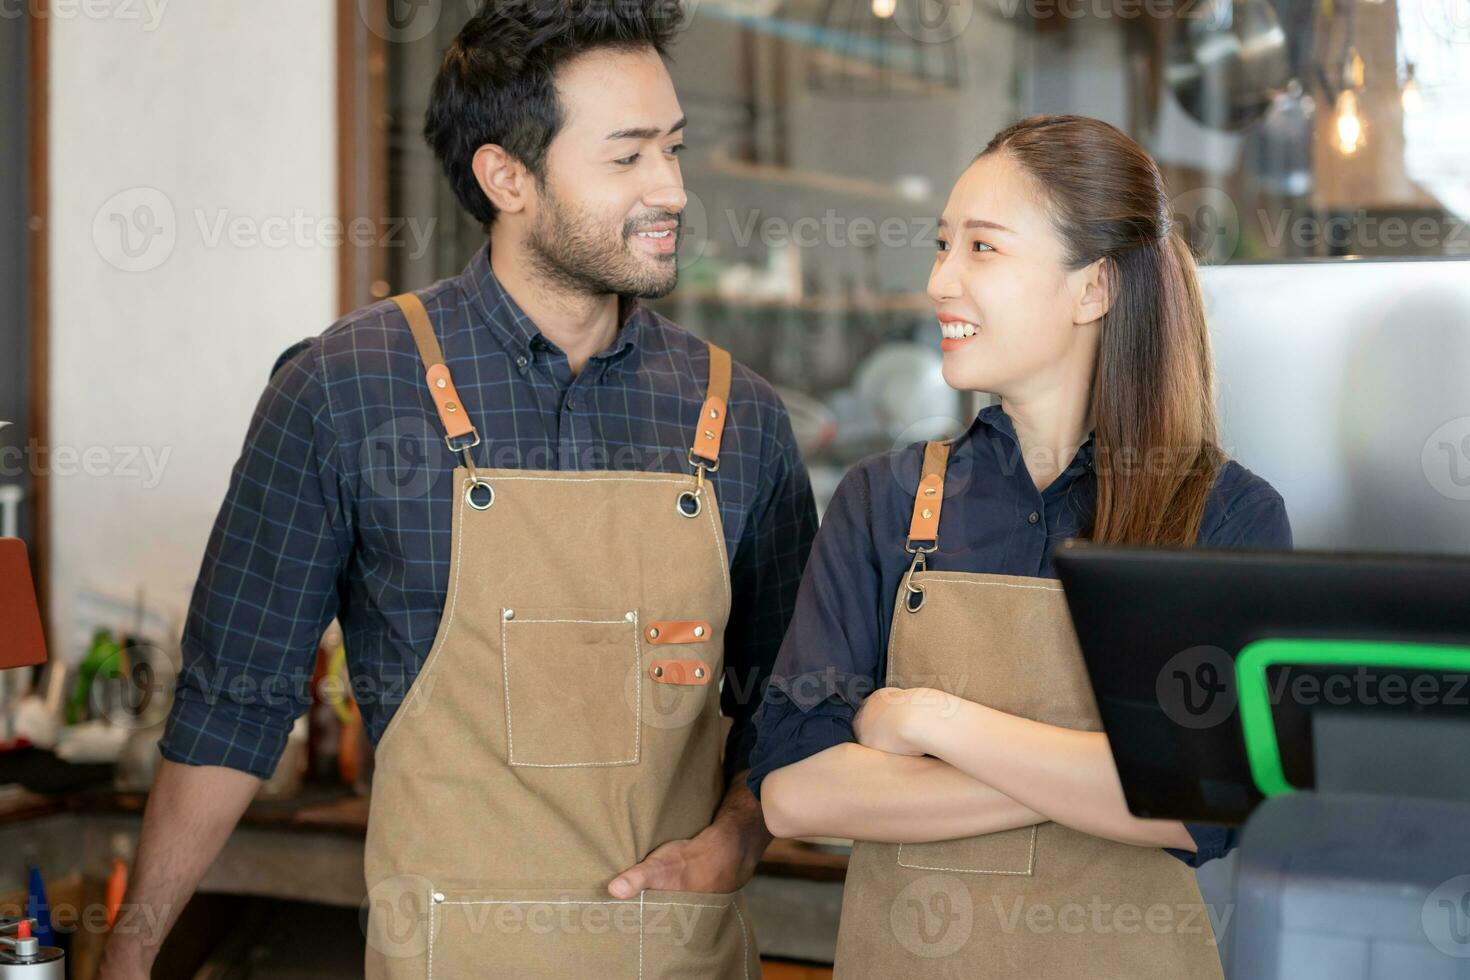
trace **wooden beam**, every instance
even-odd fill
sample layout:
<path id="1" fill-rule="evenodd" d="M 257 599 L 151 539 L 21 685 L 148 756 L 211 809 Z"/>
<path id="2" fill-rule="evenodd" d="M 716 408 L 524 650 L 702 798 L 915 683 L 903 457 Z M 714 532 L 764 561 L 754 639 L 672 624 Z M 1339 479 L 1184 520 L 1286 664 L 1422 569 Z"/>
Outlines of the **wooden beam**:
<path id="1" fill-rule="evenodd" d="M 32 13 L 27 16 L 28 32 L 27 130 L 28 134 L 29 348 L 28 461 L 36 458 L 31 451 L 49 446 L 49 312 L 49 17 Z M 27 465 L 30 473 L 31 531 L 33 570 L 43 625 L 53 651 L 60 636 L 52 619 L 50 571 L 51 518 L 49 478 L 43 468 Z"/>

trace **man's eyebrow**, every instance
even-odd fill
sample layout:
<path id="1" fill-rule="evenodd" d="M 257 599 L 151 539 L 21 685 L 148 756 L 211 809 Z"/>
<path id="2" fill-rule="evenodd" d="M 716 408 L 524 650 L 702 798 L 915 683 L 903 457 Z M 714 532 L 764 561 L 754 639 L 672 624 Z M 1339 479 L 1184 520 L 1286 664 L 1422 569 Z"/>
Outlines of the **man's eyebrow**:
<path id="1" fill-rule="evenodd" d="M 968 219 L 963 224 L 963 228 L 979 228 L 997 230 L 1011 234 L 1016 234 L 1013 230 L 1003 225 L 983 219 Z M 938 222 L 938 227 L 943 228 L 947 226 L 945 219 L 941 217 Z"/>
<path id="2" fill-rule="evenodd" d="M 687 123 L 687 117 L 682 117 L 664 133 L 655 127 L 628 128 L 612 132 L 606 136 L 605 140 L 610 141 L 626 139 L 639 139 L 643 140 L 654 139 L 664 135 L 671 135 L 684 129 Z"/>

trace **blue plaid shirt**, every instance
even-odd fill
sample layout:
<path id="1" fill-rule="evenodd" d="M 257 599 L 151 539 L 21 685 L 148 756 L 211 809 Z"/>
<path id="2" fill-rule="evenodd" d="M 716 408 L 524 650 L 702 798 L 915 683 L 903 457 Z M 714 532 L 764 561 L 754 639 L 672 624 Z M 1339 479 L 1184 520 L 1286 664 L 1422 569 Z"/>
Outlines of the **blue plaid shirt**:
<path id="1" fill-rule="evenodd" d="M 176 762 L 227 766 L 266 778 L 275 769 L 294 719 L 307 709 L 318 641 L 334 616 L 342 623 L 353 687 L 370 737 L 376 742 L 424 661 L 438 629 L 450 572 L 454 468 L 407 323 L 393 302 L 367 306 L 281 354 L 256 408 L 205 553 L 181 640 L 184 664 L 161 744 L 162 755 Z M 471 453 L 477 466 L 489 468 L 690 472 L 687 456 L 706 391 L 709 352 L 704 342 L 636 303 L 624 303 L 616 340 L 573 378 L 566 356 L 539 331 L 492 275 L 487 244 L 460 274 L 421 291 L 459 394 L 483 440 Z M 726 751 L 727 777 L 746 766 L 755 737 L 751 719 L 788 622 L 817 522 L 811 487 L 785 409 L 768 382 L 736 363 L 718 474 L 713 474 L 731 566 L 732 596 L 722 708 L 734 720 Z M 547 549 L 575 547 L 548 532 Z"/>

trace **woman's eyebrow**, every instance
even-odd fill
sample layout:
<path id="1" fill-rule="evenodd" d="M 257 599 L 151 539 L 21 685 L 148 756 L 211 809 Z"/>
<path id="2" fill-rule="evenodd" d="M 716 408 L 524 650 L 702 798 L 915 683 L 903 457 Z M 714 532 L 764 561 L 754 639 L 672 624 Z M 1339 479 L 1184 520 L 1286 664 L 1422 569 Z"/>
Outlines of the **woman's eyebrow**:
<path id="1" fill-rule="evenodd" d="M 982 219 L 968 219 L 963 223 L 963 227 L 967 229 L 974 228 L 980 228 L 1001 231 L 1010 234 L 1016 234 L 1013 230 L 1003 225 L 990 221 Z M 938 222 L 939 228 L 945 228 L 947 224 L 946 220 L 941 217 Z"/>

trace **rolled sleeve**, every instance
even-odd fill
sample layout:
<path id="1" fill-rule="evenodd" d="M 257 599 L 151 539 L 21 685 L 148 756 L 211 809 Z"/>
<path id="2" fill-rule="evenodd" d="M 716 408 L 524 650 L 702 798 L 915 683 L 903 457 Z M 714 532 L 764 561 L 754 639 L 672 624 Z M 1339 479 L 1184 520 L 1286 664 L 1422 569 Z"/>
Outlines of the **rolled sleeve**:
<path id="1" fill-rule="evenodd" d="M 842 742 L 853 741 L 852 720 L 863 699 L 875 689 L 883 643 L 881 621 L 872 598 L 884 591 L 877 558 L 872 545 L 871 510 L 866 474 L 860 469 L 850 472 L 837 487 L 818 534 L 796 601 L 796 607 L 757 718 L 758 735 L 747 783 L 756 796 L 766 775 Z"/>
<path id="2" fill-rule="evenodd" d="M 1195 842 L 1196 848 L 1194 852 L 1173 848 L 1163 848 L 1166 852 L 1179 859 L 1192 868 L 1197 868 L 1214 859 L 1223 857 L 1237 846 L 1240 832 L 1235 828 L 1213 825 L 1185 823 L 1185 827 Z"/>
<path id="3" fill-rule="evenodd" d="M 724 765 L 726 782 L 748 767 L 757 738 L 754 717 L 792 615 L 798 589 L 816 531 L 817 517 L 810 481 L 785 408 L 772 393 L 774 407 L 763 467 L 763 481 L 769 488 L 745 528 L 732 565 L 732 609 L 725 642 L 726 673 L 721 693 L 722 711 L 733 720 L 726 744 Z"/>
<path id="4" fill-rule="evenodd" d="M 159 749 L 165 758 L 186 764 L 226 766 L 268 779 L 282 753 L 293 722 L 309 705 L 309 687 L 318 641 L 339 608 L 339 584 L 351 547 L 351 530 L 335 456 L 337 449 L 328 401 L 320 379 L 319 344 L 308 339 L 283 352 L 257 405 L 206 548 L 182 635 L 183 665 Z"/>

